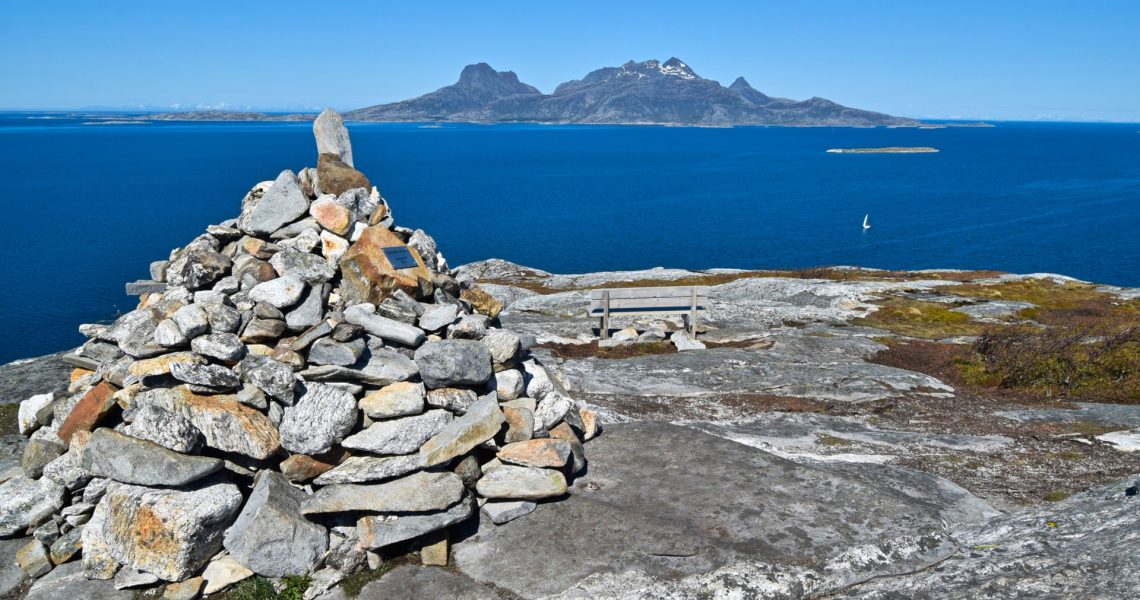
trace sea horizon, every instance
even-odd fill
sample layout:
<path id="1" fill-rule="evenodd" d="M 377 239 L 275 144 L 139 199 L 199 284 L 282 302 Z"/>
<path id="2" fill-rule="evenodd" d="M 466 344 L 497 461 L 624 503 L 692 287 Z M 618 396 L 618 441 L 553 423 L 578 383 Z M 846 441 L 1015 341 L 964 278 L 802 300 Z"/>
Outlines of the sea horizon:
<path id="1" fill-rule="evenodd" d="M 1140 218 L 1140 139 L 1129 125 L 1112 123 L 996 122 L 994 127 L 903 128 L 773 127 L 702 128 L 665 126 L 350 122 L 359 164 L 391 204 L 399 222 L 432 234 L 452 266 L 488 258 L 499 258 L 560 274 L 653 268 L 785 270 L 839 265 L 892 270 L 950 269 L 1048 272 L 1106 285 L 1140 286 L 1140 275 L 1130 266 L 1140 260 L 1132 235 Z M 254 182 L 273 178 L 285 165 L 295 171 L 314 164 L 308 122 L 164 122 L 145 125 L 83 125 L 83 117 L 33 120 L 6 112 L 0 125 L 18 197 L 37 198 L 37 203 L 13 202 L 16 248 L 37 248 L 50 230 L 58 234 L 50 252 L 11 254 L 2 274 L 12 283 L 0 298 L 13 323 L 1 337 L 0 362 L 64 349 L 83 341 L 74 328 L 83 321 L 105 321 L 133 307 L 122 285 L 147 276 L 147 265 L 200 233 L 206 225 L 235 216 L 242 196 Z M 829 147 L 934 146 L 941 152 L 927 155 L 828 155 Z M 68 210 L 75 218 L 63 224 L 50 208 Z M 37 305 L 43 293 L 59 300 L 46 310 Z M 64 257 L 85 265 L 78 273 Z M 860 228 L 866 213 L 873 228 Z"/>

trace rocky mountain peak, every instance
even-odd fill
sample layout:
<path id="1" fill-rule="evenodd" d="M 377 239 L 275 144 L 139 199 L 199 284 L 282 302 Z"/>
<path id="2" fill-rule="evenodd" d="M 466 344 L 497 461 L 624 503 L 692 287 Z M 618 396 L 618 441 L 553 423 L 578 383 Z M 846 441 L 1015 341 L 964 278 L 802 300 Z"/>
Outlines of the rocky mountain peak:
<path id="1" fill-rule="evenodd" d="M 766 104 L 771 102 L 772 98 L 755 89 L 748 83 L 744 77 L 739 77 L 727 88 L 755 104 Z"/>
<path id="2" fill-rule="evenodd" d="M 458 82 L 452 87 L 469 96 L 471 100 L 487 101 L 503 97 L 519 94 L 540 94 L 539 90 L 529 85 L 520 82 L 517 75 L 511 71 L 497 71 L 486 63 L 478 63 L 467 66 L 462 70 Z"/>
<path id="3" fill-rule="evenodd" d="M 613 72 L 611 77 L 606 79 L 641 79 L 661 77 L 671 77 L 683 80 L 697 80 L 701 78 L 694 73 L 689 66 L 679 59 L 673 57 L 663 63 L 657 60 L 649 60 L 641 62 L 629 61 Z M 606 70 L 594 72 L 598 73 Z"/>

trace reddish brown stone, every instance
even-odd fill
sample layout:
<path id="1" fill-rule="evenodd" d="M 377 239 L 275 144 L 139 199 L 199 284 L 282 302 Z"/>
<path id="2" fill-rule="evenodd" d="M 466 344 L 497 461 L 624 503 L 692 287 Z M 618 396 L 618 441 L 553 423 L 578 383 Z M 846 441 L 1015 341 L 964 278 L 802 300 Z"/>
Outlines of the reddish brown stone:
<path id="1" fill-rule="evenodd" d="M 325 229 L 337 235 L 343 236 L 350 231 L 354 221 L 354 216 L 349 209 L 339 204 L 331 197 L 325 196 L 312 203 L 309 214 Z"/>
<path id="2" fill-rule="evenodd" d="M 286 478 L 295 483 L 307 482 L 328 471 L 342 462 L 351 455 L 344 450 L 337 447 L 327 452 L 317 455 L 292 455 L 280 464 L 280 470 Z"/>
<path id="3" fill-rule="evenodd" d="M 531 467 L 544 468 L 550 467 L 559 468 L 565 465 L 571 454 L 570 442 L 559 439 L 535 439 L 507 444 L 497 453 L 497 457 L 504 463 L 514 464 Z"/>
<path id="4" fill-rule="evenodd" d="M 329 153 L 324 153 L 319 155 L 317 168 L 320 191 L 324 193 L 338 195 L 350 189 L 361 188 L 369 189 L 372 185 L 364 174 L 341 161 L 337 155 Z"/>
<path id="5" fill-rule="evenodd" d="M 104 380 L 86 393 L 80 400 L 64 421 L 58 432 L 58 436 L 66 443 L 70 443 L 72 437 L 76 431 L 92 431 L 94 427 L 110 410 L 115 404 L 112 395 L 120 389 Z"/>

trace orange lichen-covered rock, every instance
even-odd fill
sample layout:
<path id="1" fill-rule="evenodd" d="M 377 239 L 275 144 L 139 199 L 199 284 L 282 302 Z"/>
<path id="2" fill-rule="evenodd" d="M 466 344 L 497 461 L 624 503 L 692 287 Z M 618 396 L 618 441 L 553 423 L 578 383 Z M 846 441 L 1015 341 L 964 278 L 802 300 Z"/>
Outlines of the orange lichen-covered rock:
<path id="1" fill-rule="evenodd" d="M 474 284 L 469 287 L 462 290 L 460 298 L 470 303 L 476 312 L 486 315 L 491 319 L 497 318 L 501 312 L 503 307 L 501 303 L 483 289 Z"/>
<path id="2" fill-rule="evenodd" d="M 280 449 L 280 437 L 277 429 L 263 413 L 239 402 L 236 395 L 196 395 L 183 385 L 172 389 L 155 389 L 138 394 L 134 401 L 139 404 L 151 404 L 185 418 L 203 434 L 207 446 L 227 452 L 239 453 L 259 460 L 267 458 Z"/>
<path id="3" fill-rule="evenodd" d="M 70 443 L 72 437 L 76 431 L 92 431 L 94 427 L 115 405 L 113 394 L 120 389 L 104 380 L 94 387 L 85 394 L 71 411 L 60 427 L 58 437 L 66 443 Z"/>
<path id="4" fill-rule="evenodd" d="M 361 236 L 345 253 L 341 261 L 342 279 L 340 293 L 349 305 L 367 302 L 377 304 L 399 289 L 416 297 L 421 297 L 431 292 L 430 274 L 416 250 L 409 246 L 393 232 L 382 226 L 374 226 L 366 228 Z M 385 253 L 384 248 L 398 248 L 409 253 L 415 265 L 404 268 L 396 268 Z"/>

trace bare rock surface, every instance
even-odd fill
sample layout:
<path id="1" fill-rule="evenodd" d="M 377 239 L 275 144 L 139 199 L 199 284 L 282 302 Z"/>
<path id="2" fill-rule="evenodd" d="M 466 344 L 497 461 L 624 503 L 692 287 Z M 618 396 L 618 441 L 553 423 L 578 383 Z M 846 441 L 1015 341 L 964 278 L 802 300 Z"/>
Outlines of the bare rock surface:
<path id="1" fill-rule="evenodd" d="M 1020 511 L 994 519 L 981 526 L 967 528 L 955 534 L 962 549 L 947 560 L 924 571 L 900 577 L 881 578 L 846 591 L 838 597 L 877 600 L 900 598 L 943 599 L 970 597 L 1008 598 L 1131 598 L 1140 587 L 1140 555 L 1134 551 L 1140 496 L 1134 492 L 1140 481 L 1139 476 L 1118 483 L 1102 486 L 1041 509 Z"/>
<path id="2" fill-rule="evenodd" d="M 411 597 L 426 598 L 446 598 L 450 600 L 506 600 L 490 585 L 485 585 L 465 576 L 443 568 L 413 565 L 404 565 L 396 568 L 382 578 L 363 587 L 357 598 L 361 600 L 385 600 L 391 598 Z M 341 590 L 335 590 L 329 600 L 340 600 L 348 598 Z"/>
<path id="3" fill-rule="evenodd" d="M 480 582 L 491 583 L 523 598 L 557 597 L 572 598 L 690 597 L 704 594 L 745 597 L 796 597 L 838 590 L 866 579 L 922 569 L 951 556 L 958 548 L 944 525 L 944 515 L 964 515 L 958 504 L 978 502 L 966 493 L 930 497 L 927 476 L 911 477 L 905 471 L 889 482 L 789 461 L 743 445 L 675 425 L 644 423 L 609 426 L 607 434 L 590 443 L 590 471 L 572 485 L 570 501 L 555 503 L 504 527 L 484 522 L 474 536 L 454 548 L 458 570 Z"/>
<path id="4" fill-rule="evenodd" d="M 81 562 L 72 562 L 61 565 L 48 574 L 34 583 L 24 599 L 29 600 L 59 600 L 65 598 L 69 600 L 132 600 L 135 596 L 133 590 L 117 590 L 111 581 L 91 580 L 85 578 Z"/>

